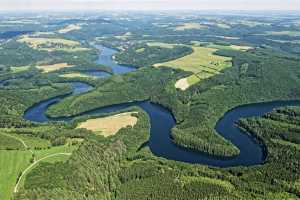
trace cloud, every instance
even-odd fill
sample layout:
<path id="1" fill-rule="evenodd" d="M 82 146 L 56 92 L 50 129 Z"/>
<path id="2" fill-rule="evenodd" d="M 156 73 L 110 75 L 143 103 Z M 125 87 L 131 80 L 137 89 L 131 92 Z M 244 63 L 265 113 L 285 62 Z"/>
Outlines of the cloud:
<path id="1" fill-rule="evenodd" d="M 284 0 L 286 1 L 278 0 L 0 0 L 0 10 L 75 10 L 96 10 L 94 9 L 103 10 L 191 10 L 208 10 L 212 9 L 217 10 L 217 9 L 236 10 L 300 10 L 300 0 Z"/>

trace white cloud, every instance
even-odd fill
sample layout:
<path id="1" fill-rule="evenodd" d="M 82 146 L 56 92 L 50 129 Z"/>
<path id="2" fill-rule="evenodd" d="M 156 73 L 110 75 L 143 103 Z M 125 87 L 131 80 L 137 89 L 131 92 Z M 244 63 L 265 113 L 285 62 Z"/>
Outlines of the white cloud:
<path id="1" fill-rule="evenodd" d="M 68 10 L 72 9 L 81 10 L 91 10 L 95 9 L 104 10 L 102 9 L 109 10 L 175 10 L 179 9 L 181 10 L 186 9 L 203 10 L 212 9 L 241 10 L 300 10 L 300 0 L 230 0 L 0 0 L 0 10 Z"/>

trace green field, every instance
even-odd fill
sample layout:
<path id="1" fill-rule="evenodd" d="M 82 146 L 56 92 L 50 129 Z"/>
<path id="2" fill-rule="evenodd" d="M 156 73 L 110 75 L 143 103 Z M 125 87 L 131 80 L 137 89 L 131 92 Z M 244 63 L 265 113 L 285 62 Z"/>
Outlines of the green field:
<path id="1" fill-rule="evenodd" d="M 14 190 L 18 178 L 24 170 L 26 170 L 26 174 L 24 174 L 18 188 L 22 187 L 26 175 L 29 172 L 34 168 L 41 162 L 48 162 L 52 163 L 62 161 L 66 161 L 72 151 L 78 148 L 78 146 L 73 146 L 67 145 L 55 147 L 51 147 L 50 142 L 47 140 L 25 135 L 21 135 L 5 132 L 7 133 L 0 133 L 0 149 L 20 149 L 18 150 L 0 150 L 0 186 L 1 190 L 0 197 L 1 200 L 9 200 Z M 34 154 L 34 161 L 33 159 Z"/>
<path id="2" fill-rule="evenodd" d="M 0 197 L 1 200 L 10 200 L 10 198 L 13 192 L 15 184 L 16 184 L 17 178 L 24 169 L 30 164 L 30 160 L 32 156 L 30 152 L 28 151 L 17 151 L 13 150 L 13 151 L 0 150 L 0 186 L 1 190 Z"/>
<path id="3" fill-rule="evenodd" d="M 177 84 L 177 88 L 183 89 L 183 90 L 194 84 L 198 83 L 202 80 L 209 78 L 217 74 L 221 73 L 221 71 L 227 68 L 232 66 L 231 59 L 230 57 L 219 56 L 215 54 L 218 49 L 205 47 L 193 46 L 193 53 L 178 59 L 163 63 L 155 64 L 155 67 L 159 67 L 164 66 L 191 72 L 195 74 L 187 78 L 189 86 L 181 87 L 183 86 Z"/>

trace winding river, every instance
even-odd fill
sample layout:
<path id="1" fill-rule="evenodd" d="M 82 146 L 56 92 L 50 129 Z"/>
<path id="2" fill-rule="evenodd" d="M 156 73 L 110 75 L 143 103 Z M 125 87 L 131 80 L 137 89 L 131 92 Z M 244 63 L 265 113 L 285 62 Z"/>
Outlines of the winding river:
<path id="1" fill-rule="evenodd" d="M 118 111 L 133 106 L 138 106 L 144 110 L 149 115 L 151 124 L 150 138 L 147 144 L 154 155 L 168 159 L 178 161 L 190 163 L 197 163 L 220 167 L 243 166 L 249 166 L 262 164 L 266 157 L 264 146 L 258 144 L 255 139 L 237 127 L 235 124 L 240 118 L 260 116 L 276 108 L 284 106 L 300 106 L 300 101 L 280 101 L 245 105 L 237 107 L 227 112 L 218 122 L 215 127 L 216 131 L 226 139 L 232 142 L 235 146 L 239 148 L 240 152 L 238 156 L 227 158 L 209 155 L 204 153 L 194 151 L 175 145 L 170 138 L 171 130 L 177 123 L 170 111 L 159 105 L 147 101 L 126 103 L 104 107 L 89 111 L 73 117 L 54 118 L 48 118 L 45 114 L 48 107 L 59 102 L 66 97 L 71 95 L 65 95 L 63 96 L 55 97 L 41 102 L 33 106 L 26 111 L 24 115 L 25 119 L 35 122 L 64 121 L 69 121 L 79 116 L 86 115 L 93 115 Z M 133 67 L 120 65 L 114 62 L 112 57 L 117 51 L 98 45 L 97 47 L 101 53 L 97 62 L 112 67 L 114 73 L 120 74 L 129 72 L 135 70 Z M 72 95 L 78 95 L 89 91 L 93 89 L 90 85 L 80 82 L 71 82 L 73 89 Z M 98 77 L 107 76 L 100 73 Z M 97 73 L 93 75 L 97 76 Z"/>

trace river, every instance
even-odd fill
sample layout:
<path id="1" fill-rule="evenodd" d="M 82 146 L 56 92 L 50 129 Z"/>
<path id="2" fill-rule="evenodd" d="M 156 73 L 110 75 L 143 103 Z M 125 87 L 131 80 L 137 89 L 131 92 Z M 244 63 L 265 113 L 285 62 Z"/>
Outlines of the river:
<path id="1" fill-rule="evenodd" d="M 177 124 L 171 112 L 162 106 L 146 101 L 126 103 L 104 107 L 89 111 L 76 116 L 59 118 L 48 118 L 45 114 L 47 108 L 51 105 L 58 103 L 68 96 L 81 94 L 93 90 L 93 87 L 85 83 L 77 82 L 70 82 L 73 88 L 73 93 L 68 95 L 61 96 L 49 99 L 36 104 L 27 110 L 24 114 L 24 118 L 31 121 L 36 122 L 63 121 L 68 121 L 72 120 L 76 117 L 86 115 L 94 115 L 115 112 L 133 106 L 138 106 L 144 110 L 149 115 L 151 124 L 150 137 L 147 144 L 154 155 L 172 160 L 195 164 L 196 163 L 219 167 L 244 166 L 249 166 L 262 164 L 266 158 L 266 153 L 263 145 L 261 145 L 252 137 L 237 127 L 235 124 L 240 118 L 260 116 L 276 108 L 284 106 L 300 106 L 300 101 L 284 101 L 250 104 L 237 107 L 227 112 L 218 122 L 215 127 L 216 131 L 226 139 L 232 142 L 240 151 L 240 155 L 233 157 L 224 157 L 214 156 L 180 147 L 174 144 L 170 136 L 171 129 Z M 114 74 L 120 74 L 127 73 L 136 69 L 132 67 L 120 65 L 115 62 L 112 57 L 117 51 L 100 45 L 96 48 L 101 52 L 97 63 L 112 67 Z M 102 73 L 98 77 L 103 77 Z"/>

